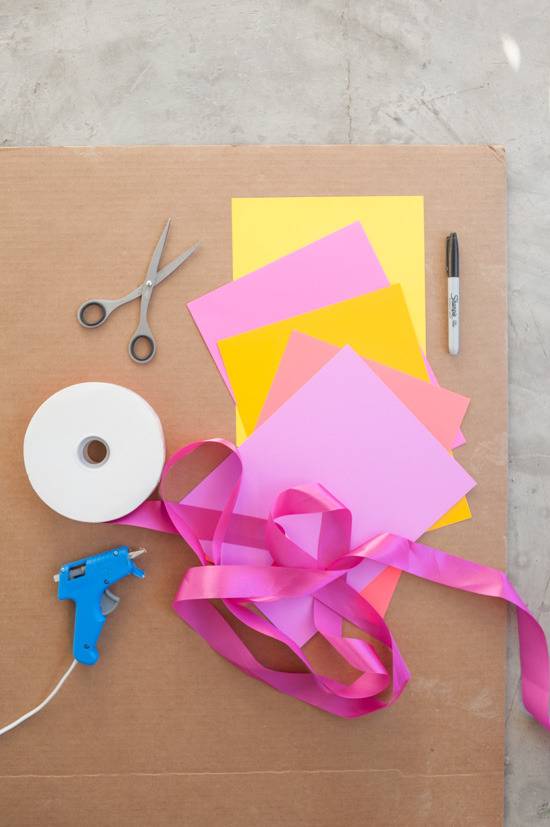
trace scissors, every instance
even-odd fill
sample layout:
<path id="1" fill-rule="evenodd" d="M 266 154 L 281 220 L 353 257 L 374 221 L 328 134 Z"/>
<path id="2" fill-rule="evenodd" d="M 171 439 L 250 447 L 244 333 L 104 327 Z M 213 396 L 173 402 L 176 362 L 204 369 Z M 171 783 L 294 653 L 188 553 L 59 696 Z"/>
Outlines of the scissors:
<path id="1" fill-rule="evenodd" d="M 188 259 L 199 246 L 198 242 L 159 270 L 158 267 L 166 241 L 171 220 L 168 219 L 153 253 L 146 277 L 142 284 L 126 295 L 116 300 L 102 299 L 92 299 L 85 302 L 78 308 L 77 319 L 84 328 L 97 328 L 105 322 L 115 309 L 141 296 L 140 315 L 138 326 L 130 340 L 128 348 L 129 355 L 136 363 L 145 364 L 152 360 L 156 352 L 156 343 L 147 320 L 147 312 L 154 288 L 168 277 Z M 99 312 L 99 318 L 93 318 L 91 311 Z M 140 355 L 138 349 L 146 348 L 144 355 Z"/>

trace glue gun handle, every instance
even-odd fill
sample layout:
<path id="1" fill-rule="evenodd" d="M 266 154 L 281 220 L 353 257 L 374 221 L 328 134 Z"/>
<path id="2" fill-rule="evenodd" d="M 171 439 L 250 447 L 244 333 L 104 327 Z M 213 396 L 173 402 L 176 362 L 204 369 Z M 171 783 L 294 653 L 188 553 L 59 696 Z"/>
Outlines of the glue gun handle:
<path id="1" fill-rule="evenodd" d="M 75 601 L 75 620 L 73 650 L 74 658 L 83 664 L 94 665 L 100 656 L 96 646 L 106 617 L 102 613 L 99 600 L 95 601 L 90 600 L 88 595 L 88 600 Z"/>

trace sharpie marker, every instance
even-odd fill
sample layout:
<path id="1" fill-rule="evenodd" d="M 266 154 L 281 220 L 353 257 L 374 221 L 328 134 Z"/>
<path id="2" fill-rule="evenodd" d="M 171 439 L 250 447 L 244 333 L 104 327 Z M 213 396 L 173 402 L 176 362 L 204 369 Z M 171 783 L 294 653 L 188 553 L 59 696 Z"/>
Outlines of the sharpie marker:
<path id="1" fill-rule="evenodd" d="M 453 232 L 447 237 L 446 250 L 446 266 L 448 281 L 448 350 L 451 355 L 458 355 L 459 349 L 460 294 L 459 289 L 459 250 L 457 234 Z"/>

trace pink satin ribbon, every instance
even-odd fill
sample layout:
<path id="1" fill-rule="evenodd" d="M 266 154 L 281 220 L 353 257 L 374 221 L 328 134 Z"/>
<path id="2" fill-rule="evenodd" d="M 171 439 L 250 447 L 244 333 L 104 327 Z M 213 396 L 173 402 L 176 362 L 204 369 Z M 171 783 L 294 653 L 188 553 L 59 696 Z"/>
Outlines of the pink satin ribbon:
<path id="1" fill-rule="evenodd" d="M 503 599 L 516 607 L 522 678 L 522 694 L 525 707 L 541 725 L 550 730 L 548 707 L 550 695 L 550 673 L 547 643 L 543 629 L 519 597 L 503 572 L 465 560 L 395 535 L 381 534 L 350 550 L 351 516 L 349 510 L 317 483 L 296 487 L 280 493 L 267 520 L 234 513 L 242 474 L 242 463 L 227 481 L 227 499 L 222 511 L 191 506 L 165 498 L 167 477 L 177 464 L 199 447 L 213 443 L 222 444 L 240 460 L 237 448 L 223 439 L 194 442 L 175 453 L 165 465 L 160 487 L 161 501 L 147 501 L 135 511 L 116 522 L 180 534 L 197 555 L 201 565 L 187 570 L 173 604 L 175 611 L 221 655 L 249 675 L 285 693 L 343 718 L 364 715 L 394 704 L 411 676 L 387 624 L 371 605 L 346 582 L 345 574 L 366 557 L 429 581 L 476 594 Z M 351 684 L 342 683 L 317 671 L 300 647 L 263 617 L 251 610 L 248 605 L 306 595 L 313 597 L 314 624 L 318 633 L 360 674 Z M 251 629 L 286 644 L 309 670 L 305 674 L 271 669 L 260 663 L 219 611 L 209 601 L 220 598 L 230 613 Z M 311 535 L 317 539 L 316 559 L 291 540 L 281 524 L 295 516 L 311 520 Z M 224 561 L 224 542 L 263 550 L 258 565 L 227 565 Z M 344 618 L 365 632 L 375 644 L 343 635 L 342 625 Z M 377 653 L 386 650 L 390 665 L 387 669 Z M 208 557 L 203 545 L 204 541 L 211 543 Z M 267 550 L 271 564 L 265 564 Z"/>

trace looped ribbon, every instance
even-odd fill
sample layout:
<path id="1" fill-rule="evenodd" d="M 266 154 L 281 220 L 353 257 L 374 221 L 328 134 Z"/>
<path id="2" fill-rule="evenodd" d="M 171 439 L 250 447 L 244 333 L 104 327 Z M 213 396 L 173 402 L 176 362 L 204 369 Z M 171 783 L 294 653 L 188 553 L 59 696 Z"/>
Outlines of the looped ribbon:
<path id="1" fill-rule="evenodd" d="M 504 573 L 392 534 L 380 534 L 351 550 L 350 545 L 352 513 L 328 491 L 318 484 L 298 485 L 279 494 L 267 519 L 234 513 L 243 471 L 238 449 L 223 439 L 194 442 L 177 451 L 166 463 L 160 484 L 160 500 L 147 502 L 116 522 L 180 534 L 196 555 L 201 565 L 187 570 L 173 604 L 177 614 L 217 652 L 247 674 L 287 694 L 337 716 L 349 718 L 368 714 L 394 704 L 408 682 L 411 675 L 385 620 L 365 598 L 345 582 L 347 572 L 367 558 L 437 584 L 488 597 L 502 598 L 516 608 L 524 706 L 542 726 L 549 730 L 550 666 L 545 632 L 514 589 Z M 268 620 L 251 609 L 250 605 L 300 596 L 312 596 L 314 628 L 359 675 L 352 683 L 343 683 L 317 671 L 302 649 Z M 164 495 L 169 474 L 191 453 L 207 444 L 224 445 L 235 461 L 227 465 L 225 504 L 220 510 L 174 502 Z M 210 603 L 212 599 L 220 600 L 234 617 L 253 630 L 286 645 L 304 663 L 308 672 L 289 672 L 268 668 L 258 660 L 223 615 Z M 251 548 L 254 564 L 234 564 L 227 555 L 226 544 L 237 544 Z M 314 543 L 314 555 L 292 539 L 288 528 L 297 517 L 301 524 L 300 534 Z M 371 641 L 343 635 L 344 619 L 367 634 Z"/>

